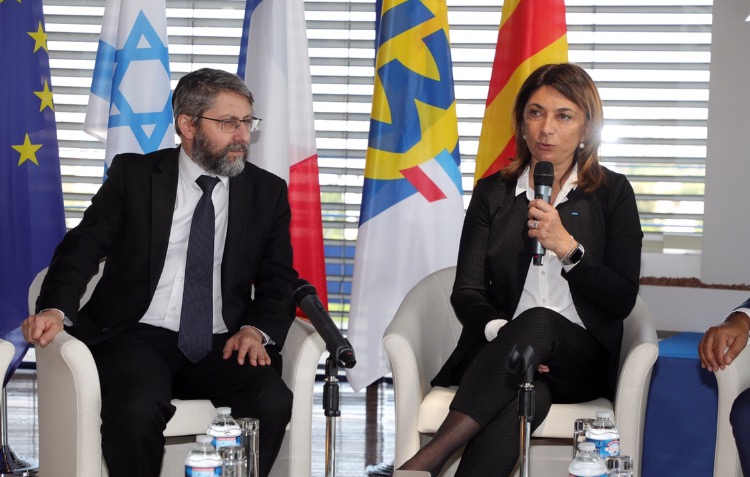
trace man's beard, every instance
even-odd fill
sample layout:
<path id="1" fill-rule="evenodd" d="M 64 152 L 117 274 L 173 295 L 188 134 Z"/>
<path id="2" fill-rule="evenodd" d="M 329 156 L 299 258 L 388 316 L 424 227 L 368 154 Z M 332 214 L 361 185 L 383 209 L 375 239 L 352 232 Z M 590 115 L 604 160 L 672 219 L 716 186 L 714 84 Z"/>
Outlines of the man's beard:
<path id="1" fill-rule="evenodd" d="M 244 169 L 248 154 L 249 149 L 247 144 L 239 142 L 230 145 L 217 153 L 212 152 L 212 145 L 199 126 L 193 141 L 192 154 L 191 159 L 206 171 L 217 175 L 229 177 L 234 177 L 240 174 Z M 238 151 L 243 151 L 243 156 L 233 158 L 229 156 L 229 152 L 235 152 Z"/>

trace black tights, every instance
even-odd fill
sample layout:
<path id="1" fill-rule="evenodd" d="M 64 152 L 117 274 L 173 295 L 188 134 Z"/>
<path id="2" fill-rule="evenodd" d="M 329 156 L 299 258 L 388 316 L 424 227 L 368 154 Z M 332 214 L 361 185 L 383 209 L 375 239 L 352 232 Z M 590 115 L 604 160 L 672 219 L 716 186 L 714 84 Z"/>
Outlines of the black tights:
<path id="1" fill-rule="evenodd" d="M 509 372 L 507 366 L 508 358 L 514 344 L 520 351 L 531 345 L 535 351 L 532 364 L 535 370 L 540 363 L 548 366 L 550 373 L 535 374 L 535 417 L 532 423 L 532 432 L 544 420 L 552 403 L 571 403 L 591 400 L 606 394 L 608 353 L 586 330 L 551 310 L 544 308 L 531 308 L 512 320 L 501 329 L 496 339 L 485 345 L 468 368 L 450 408 L 449 414 L 431 441 L 400 468 L 406 470 L 427 470 L 434 476 L 438 474 L 449 457 L 462 446 L 466 444 L 456 476 L 510 475 L 519 456 L 518 388 L 521 378 Z"/>

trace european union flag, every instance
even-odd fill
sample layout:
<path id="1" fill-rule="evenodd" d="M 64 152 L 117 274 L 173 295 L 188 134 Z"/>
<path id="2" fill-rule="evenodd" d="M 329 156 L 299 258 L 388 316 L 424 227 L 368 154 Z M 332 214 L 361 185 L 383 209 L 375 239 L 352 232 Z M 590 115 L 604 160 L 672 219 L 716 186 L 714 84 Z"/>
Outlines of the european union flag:
<path id="1" fill-rule="evenodd" d="M 28 315 L 28 288 L 37 273 L 48 265 L 53 251 L 65 232 L 60 165 L 46 33 L 44 26 L 42 0 L 0 0 L 0 109 L 6 115 L 0 123 L 0 337 L 13 342 L 16 347 L 16 356 L 6 376 L 5 383 L 12 375 L 27 349 L 18 326 Z"/>

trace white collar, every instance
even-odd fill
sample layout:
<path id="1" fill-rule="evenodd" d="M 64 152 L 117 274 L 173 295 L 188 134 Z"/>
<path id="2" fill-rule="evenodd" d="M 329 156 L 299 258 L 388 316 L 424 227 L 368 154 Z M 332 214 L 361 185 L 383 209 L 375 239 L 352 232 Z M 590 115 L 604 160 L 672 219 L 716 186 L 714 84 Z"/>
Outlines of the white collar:
<path id="1" fill-rule="evenodd" d="M 562 188 L 556 199 L 554 206 L 562 202 L 566 199 L 569 192 L 577 187 L 577 163 L 575 163 Z M 533 200 L 534 196 L 534 190 L 530 188 L 530 164 L 519 177 L 516 186 L 516 196 L 526 193 L 529 200 Z"/>

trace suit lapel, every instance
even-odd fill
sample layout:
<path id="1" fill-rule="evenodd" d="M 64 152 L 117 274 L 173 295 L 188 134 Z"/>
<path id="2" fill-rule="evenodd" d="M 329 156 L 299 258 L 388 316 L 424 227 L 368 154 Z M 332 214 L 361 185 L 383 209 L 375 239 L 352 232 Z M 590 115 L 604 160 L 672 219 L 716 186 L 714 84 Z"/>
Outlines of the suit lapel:
<path id="1" fill-rule="evenodd" d="M 242 256 L 242 247 L 248 245 L 244 240 L 249 219 L 252 212 L 251 202 L 252 192 L 252 182 L 248 166 L 239 176 L 230 179 L 229 196 L 229 204 L 227 230 L 222 265 L 222 294 L 226 296 L 228 290 L 228 286 L 231 282 L 239 262 L 238 257 Z"/>
<path id="2" fill-rule="evenodd" d="M 152 232 L 151 245 L 150 295 L 153 295 L 163 268 L 168 246 L 169 237 L 176 198 L 178 175 L 178 167 L 179 149 L 175 149 L 173 153 L 166 156 L 161 162 L 151 177 L 151 192 L 152 196 L 151 213 L 151 226 Z"/>
<path id="3" fill-rule="evenodd" d="M 528 214 L 528 200 L 525 195 L 515 196 L 515 182 L 511 183 L 505 181 L 499 173 L 496 182 L 492 187 L 488 199 L 491 219 L 488 241 L 490 253 L 498 257 L 503 257 L 502 266 L 507 274 L 515 276 L 515 279 L 503 284 L 511 289 L 507 296 L 512 297 L 512 301 L 508 305 L 509 310 L 515 310 L 519 301 L 529 268 L 531 257 L 531 240 L 527 234 L 525 226 Z"/>

